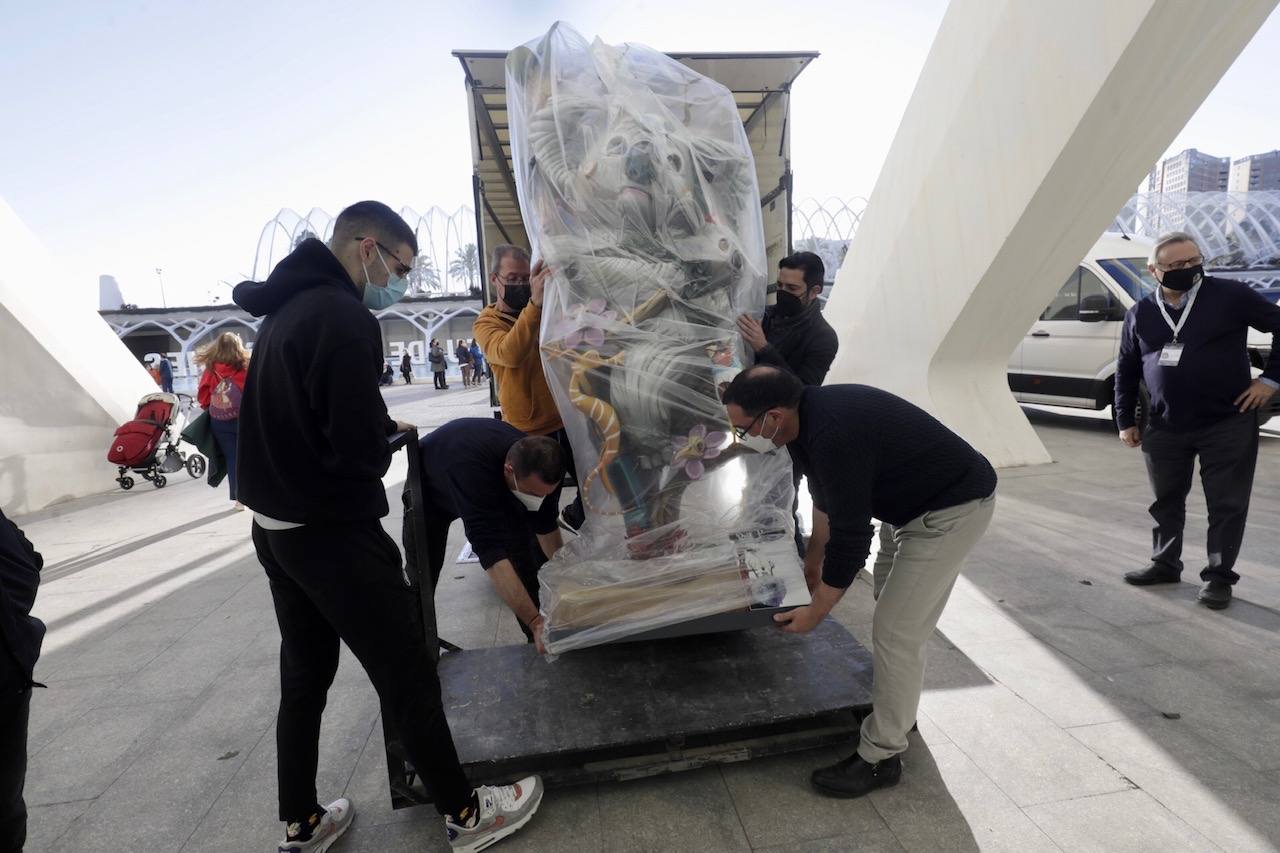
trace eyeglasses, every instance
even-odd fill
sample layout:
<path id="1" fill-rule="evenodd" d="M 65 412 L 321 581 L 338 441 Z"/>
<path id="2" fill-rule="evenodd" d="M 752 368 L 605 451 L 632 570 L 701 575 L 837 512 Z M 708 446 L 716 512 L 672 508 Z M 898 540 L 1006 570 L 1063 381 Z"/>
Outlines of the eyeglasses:
<path id="1" fill-rule="evenodd" d="M 396 276 L 405 277 L 413 270 L 412 263 L 407 264 L 400 259 L 391 249 L 375 239 L 375 244 L 382 250 L 388 254 L 397 265 L 394 270 Z M 365 236 L 358 236 L 353 239 L 358 241 L 362 241 L 369 238 Z"/>
<path id="2" fill-rule="evenodd" d="M 747 427 L 735 427 L 734 430 L 735 436 L 740 440 L 744 439 L 749 435 L 750 431 L 767 413 L 767 411 L 757 415 Z"/>
<path id="3" fill-rule="evenodd" d="M 1202 264 L 1204 260 L 1202 256 L 1196 256 L 1186 260 L 1174 262 L 1169 264 L 1156 264 L 1157 268 L 1163 271 L 1170 271 L 1188 269 Z"/>
<path id="4" fill-rule="evenodd" d="M 529 275 L 510 274 L 504 278 L 498 277 L 500 282 L 507 286 L 515 286 L 528 285 L 530 281 Z"/>

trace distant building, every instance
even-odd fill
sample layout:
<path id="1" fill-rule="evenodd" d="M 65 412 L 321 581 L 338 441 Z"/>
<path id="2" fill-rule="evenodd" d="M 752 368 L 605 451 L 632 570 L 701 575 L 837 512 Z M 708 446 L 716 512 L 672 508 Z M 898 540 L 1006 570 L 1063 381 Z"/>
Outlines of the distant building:
<path id="1" fill-rule="evenodd" d="M 1167 194 L 1195 192 L 1227 191 L 1231 165 L 1230 157 L 1215 157 L 1201 152 L 1196 149 L 1189 149 L 1164 160 L 1151 171 L 1148 178 L 1148 191 Z"/>
<path id="2" fill-rule="evenodd" d="M 99 275 L 99 310 L 110 311 L 120 309 L 125 303 L 117 281 L 112 275 Z"/>
<path id="3" fill-rule="evenodd" d="M 1229 190 L 1235 192 L 1242 192 L 1266 190 L 1280 190 L 1280 150 L 1274 150 L 1269 152 L 1245 156 L 1232 161 L 1229 182 Z"/>

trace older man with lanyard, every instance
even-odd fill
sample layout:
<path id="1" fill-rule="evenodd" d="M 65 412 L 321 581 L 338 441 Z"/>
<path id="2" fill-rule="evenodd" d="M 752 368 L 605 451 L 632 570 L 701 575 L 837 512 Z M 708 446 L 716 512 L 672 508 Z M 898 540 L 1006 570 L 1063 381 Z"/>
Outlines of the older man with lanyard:
<path id="1" fill-rule="evenodd" d="M 1280 385 L 1280 308 L 1244 283 L 1204 275 L 1202 254 L 1193 237 L 1180 231 L 1161 236 L 1150 256 L 1148 268 L 1160 287 L 1129 309 L 1122 330 L 1115 386 L 1115 412 L 1121 440 L 1129 448 L 1142 447 L 1154 498 L 1149 511 L 1155 521 L 1151 565 L 1123 576 L 1127 583 L 1140 586 L 1180 582 L 1185 506 L 1198 456 L 1208 512 L 1207 566 L 1199 575 L 1204 583 L 1197 600 L 1213 610 L 1228 607 L 1239 576 L 1234 570 L 1243 538 L 1259 444 L 1257 410 L 1269 404 Z M 1272 334 L 1272 356 L 1261 377 L 1252 380 L 1246 342 L 1249 326 Z M 1144 379 L 1151 401 L 1150 424 L 1143 436 L 1135 418 L 1139 381 Z"/>

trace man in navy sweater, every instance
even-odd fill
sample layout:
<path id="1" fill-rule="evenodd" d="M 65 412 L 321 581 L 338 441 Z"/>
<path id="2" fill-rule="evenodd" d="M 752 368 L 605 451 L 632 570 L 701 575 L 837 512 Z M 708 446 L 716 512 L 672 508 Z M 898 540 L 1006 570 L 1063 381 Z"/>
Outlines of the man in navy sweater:
<path id="1" fill-rule="evenodd" d="M 1155 500 L 1149 510 L 1155 522 L 1151 565 L 1123 576 L 1128 583 L 1140 586 L 1180 582 L 1186 497 L 1191 488 L 1195 459 L 1199 458 L 1209 520 L 1207 540 L 1208 564 L 1201 574 L 1200 603 L 1215 610 L 1228 607 L 1239 575 L 1234 572 L 1245 528 L 1258 449 L 1258 409 L 1267 407 L 1280 385 L 1280 308 L 1244 283 L 1204 276 L 1203 257 L 1193 237 L 1181 231 L 1161 236 L 1151 254 L 1148 268 L 1161 287 L 1129 309 L 1122 331 L 1115 386 L 1115 412 L 1121 440 L 1128 448 L 1142 446 Z M 1273 334 L 1271 360 L 1260 378 L 1252 379 L 1246 345 L 1249 326 Z M 1143 436 L 1135 418 L 1139 381 L 1144 379 L 1151 401 L 1149 426 Z"/>
<path id="2" fill-rule="evenodd" d="M 772 366 L 755 366 L 737 375 L 722 397 L 741 443 L 765 453 L 785 445 L 806 471 L 815 508 L 828 523 L 820 525 L 818 512 L 804 565 L 813 603 L 774 617 L 785 630 L 801 634 L 813 629 L 840 600 L 867 559 L 873 535 L 872 517 L 882 521 L 873 587 L 876 603 L 873 625 L 873 712 L 863 721 L 856 752 L 846 760 L 812 773 L 813 785 L 830 796 L 853 798 L 898 783 L 908 734 L 914 724 L 923 683 L 926 644 L 946 604 L 965 557 L 986 530 L 994 509 L 997 475 L 982 455 L 925 411 L 885 391 L 862 385 L 806 387 L 793 374 Z"/>
<path id="3" fill-rule="evenodd" d="M 550 436 L 528 436 L 507 422 L 491 418 L 462 418 L 440 426 L 419 441 L 426 527 L 426 553 L 434 582 L 442 571 L 450 525 L 461 518 L 468 541 L 497 592 L 516 617 L 524 634 L 544 654 L 542 639 L 543 620 L 539 610 L 539 569 L 563 544 L 558 523 L 558 494 L 566 466 L 559 442 Z M 405 507 L 403 533 L 406 556 L 410 565 L 417 565 L 418 545 L 413 538 L 411 492 L 407 486 L 402 497 Z"/>

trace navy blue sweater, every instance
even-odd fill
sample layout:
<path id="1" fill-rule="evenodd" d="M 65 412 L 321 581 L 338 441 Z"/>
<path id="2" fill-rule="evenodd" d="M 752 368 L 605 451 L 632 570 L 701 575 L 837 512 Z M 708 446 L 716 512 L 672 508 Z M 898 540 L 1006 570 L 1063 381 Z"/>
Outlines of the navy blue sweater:
<path id="1" fill-rule="evenodd" d="M 452 421 L 434 430 L 420 440 L 421 464 L 427 514 L 462 519 L 467 538 L 485 570 L 504 558 L 516 563 L 529 548 L 528 530 L 544 535 L 557 531 L 558 491 L 546 497 L 539 512 L 528 512 L 507 487 L 503 472 L 506 456 L 512 445 L 526 435 L 510 424 L 493 418 L 465 418 Z"/>
<path id="2" fill-rule="evenodd" d="M 799 409 L 800 435 L 788 445 L 806 472 L 815 507 L 828 515 L 830 532 L 822 573 L 822 580 L 832 587 L 847 588 L 867 559 L 873 534 L 872 517 L 899 527 L 928 512 L 987 497 L 994 493 L 998 477 L 986 458 L 927 412 L 892 394 L 869 386 L 848 384 L 805 388 Z"/>
<path id="3" fill-rule="evenodd" d="M 1272 333 L 1272 356 L 1262 376 L 1280 382 L 1280 361 L 1275 354 L 1280 343 L 1280 308 L 1244 283 L 1206 276 L 1199 286 L 1191 312 L 1178 338 L 1184 347 L 1178 366 L 1160 366 L 1160 350 L 1174 337 L 1159 308 L 1159 289 L 1130 307 L 1122 329 L 1115 385 L 1115 407 L 1117 424 L 1122 430 L 1134 426 L 1139 379 L 1145 381 L 1151 401 L 1151 426 L 1172 431 L 1188 431 L 1212 425 L 1239 412 L 1233 402 L 1252 382 L 1247 346 L 1248 327 Z M 1166 308 L 1175 324 L 1180 321 L 1184 308 Z"/>

